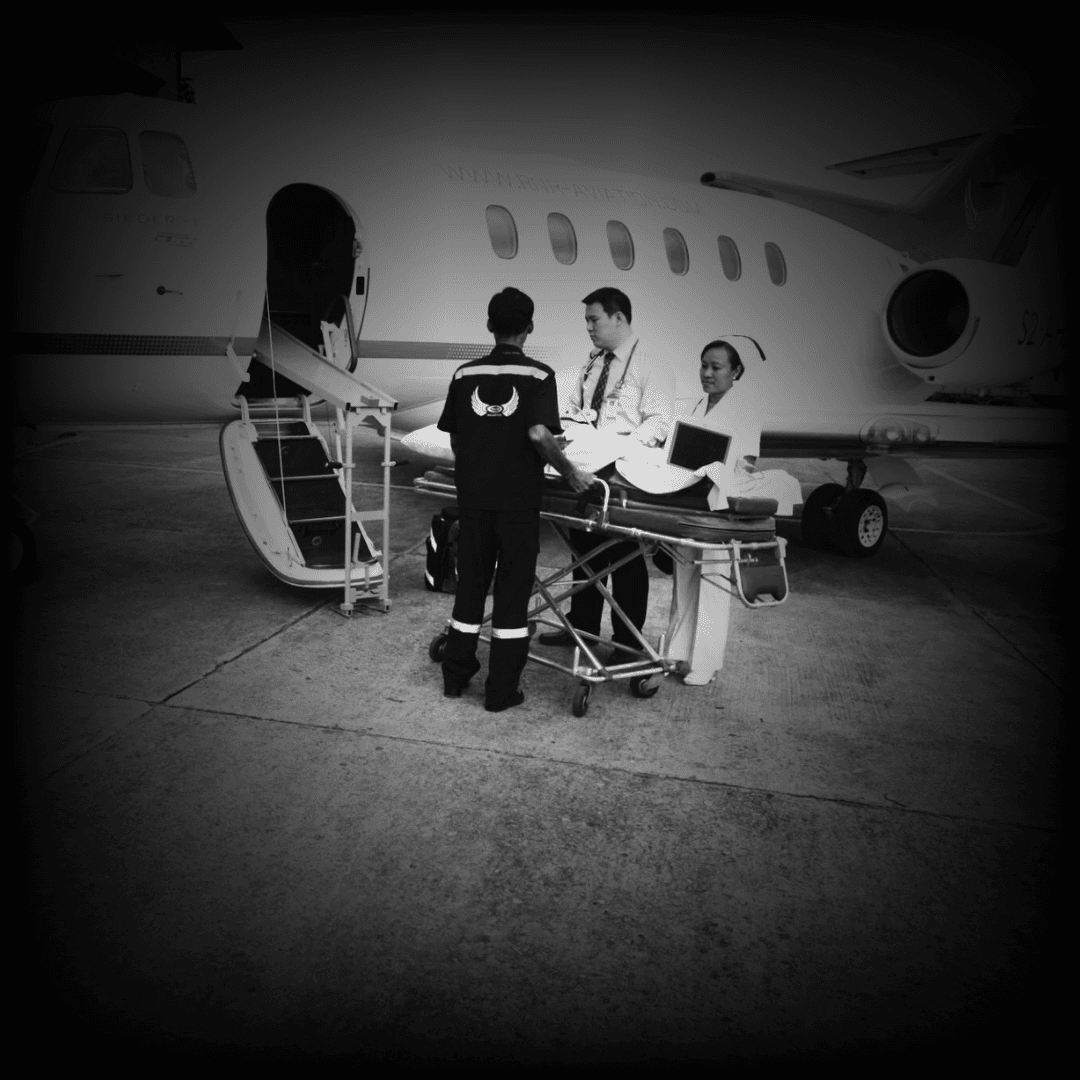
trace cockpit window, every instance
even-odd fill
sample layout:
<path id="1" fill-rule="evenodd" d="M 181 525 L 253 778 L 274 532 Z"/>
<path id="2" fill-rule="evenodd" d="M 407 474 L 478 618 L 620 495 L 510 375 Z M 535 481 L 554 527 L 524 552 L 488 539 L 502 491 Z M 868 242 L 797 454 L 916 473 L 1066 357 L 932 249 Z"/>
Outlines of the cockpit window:
<path id="1" fill-rule="evenodd" d="M 723 272 L 726 278 L 731 281 L 737 281 L 741 276 L 741 257 L 736 243 L 731 237 L 720 235 L 718 241 L 719 255 Z"/>
<path id="2" fill-rule="evenodd" d="M 158 131 L 143 131 L 139 136 L 144 180 L 147 188 L 152 194 L 165 197 L 184 198 L 193 195 L 196 190 L 195 176 L 187 149 L 181 137 L 171 133 Z"/>
<path id="3" fill-rule="evenodd" d="M 516 256 L 518 249 L 518 237 L 515 222 L 509 211 L 504 207 L 496 205 L 489 205 L 486 209 L 486 220 L 492 249 L 497 256 L 504 259 L 511 259 Z"/>
<path id="4" fill-rule="evenodd" d="M 22 153 L 19 159 L 19 189 L 26 192 L 32 185 L 53 130 L 53 125 L 43 120 L 23 123 L 20 128 L 20 134 L 22 138 Z"/>
<path id="5" fill-rule="evenodd" d="M 786 262 L 779 246 L 772 242 L 766 242 L 764 246 L 769 276 L 774 285 L 784 285 L 787 279 L 787 273 Z"/>
<path id="6" fill-rule="evenodd" d="M 685 239 L 679 231 L 673 228 L 664 228 L 663 234 L 665 249 L 668 263 L 672 273 L 679 275 L 685 275 L 689 268 L 689 256 Z"/>
<path id="7" fill-rule="evenodd" d="M 571 265 L 576 261 L 577 253 L 577 243 L 575 231 L 571 222 L 565 215 L 557 213 L 548 213 L 547 222 L 552 251 L 557 261 L 565 265 Z"/>
<path id="8" fill-rule="evenodd" d="M 607 224 L 607 236 L 612 259 L 616 267 L 622 270 L 628 270 L 634 266 L 634 247 L 631 233 L 625 224 L 616 220 L 609 220 Z"/>
<path id="9" fill-rule="evenodd" d="M 68 128 L 50 175 L 50 186 L 54 191 L 72 193 L 122 193 L 132 190 L 132 170 L 127 137 L 122 130 L 111 127 L 79 126 Z"/>

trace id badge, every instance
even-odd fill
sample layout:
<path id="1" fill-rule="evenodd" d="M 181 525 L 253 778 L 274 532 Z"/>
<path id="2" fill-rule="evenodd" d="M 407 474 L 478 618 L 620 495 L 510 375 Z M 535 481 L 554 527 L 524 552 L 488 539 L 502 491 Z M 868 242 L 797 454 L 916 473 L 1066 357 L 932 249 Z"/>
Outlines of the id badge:
<path id="1" fill-rule="evenodd" d="M 602 414 L 605 419 L 610 420 L 617 418 L 618 412 L 618 402 L 617 398 L 611 397 L 605 397 L 602 408 Z"/>

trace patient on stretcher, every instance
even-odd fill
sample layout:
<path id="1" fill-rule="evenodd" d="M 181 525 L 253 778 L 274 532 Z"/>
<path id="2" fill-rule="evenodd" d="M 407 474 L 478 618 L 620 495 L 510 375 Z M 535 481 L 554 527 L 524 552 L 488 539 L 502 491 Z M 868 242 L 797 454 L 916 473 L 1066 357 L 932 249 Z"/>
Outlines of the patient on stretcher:
<path id="1" fill-rule="evenodd" d="M 684 468 L 672 460 L 680 432 L 674 425 L 664 447 L 649 448 L 622 435 L 564 418 L 564 452 L 578 467 L 597 474 L 611 464 L 622 479 L 641 491 L 660 496 L 694 489 L 695 494 L 705 487 L 709 510 L 724 510 L 745 500 L 773 500 L 777 505 L 773 512 L 789 517 L 803 500 L 798 480 L 782 470 L 759 471 L 756 465 L 760 444 L 761 425 L 746 396 L 735 392 L 733 386 L 719 393 L 703 374 L 702 384 L 707 393 L 683 419 L 695 430 L 704 428 L 727 436 L 727 453 L 723 460 L 706 463 L 696 469 Z M 747 337 L 745 348 L 758 346 Z M 741 360 L 737 360 L 739 375 L 743 369 Z M 712 484 L 701 484 L 705 477 Z"/>
<path id="2" fill-rule="evenodd" d="M 759 470 L 756 464 L 760 443 L 760 423 L 748 401 L 734 386 L 720 395 L 708 392 L 682 420 L 696 427 L 706 428 L 730 436 L 726 460 L 711 462 L 693 470 L 671 463 L 673 443 L 677 433 L 674 426 L 665 446 L 650 448 L 609 428 L 596 429 L 592 424 L 574 421 L 570 405 L 576 370 L 556 374 L 564 434 L 558 439 L 568 459 L 581 469 L 608 478 L 612 476 L 632 493 L 636 488 L 642 500 L 661 505 L 670 494 L 670 505 L 716 510 L 740 509 L 752 500 L 758 513 L 789 516 L 802 501 L 799 481 L 783 470 Z M 447 436 L 432 425 L 405 436 L 402 445 L 449 467 L 454 460 Z M 746 349 L 758 348 L 751 338 L 731 337 Z M 545 472 L 557 486 L 558 474 L 550 467 Z"/>

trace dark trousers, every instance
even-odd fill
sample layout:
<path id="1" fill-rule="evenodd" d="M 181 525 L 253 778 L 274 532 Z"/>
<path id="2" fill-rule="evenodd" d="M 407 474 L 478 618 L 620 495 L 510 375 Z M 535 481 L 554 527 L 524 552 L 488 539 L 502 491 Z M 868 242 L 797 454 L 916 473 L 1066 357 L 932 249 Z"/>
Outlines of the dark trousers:
<path id="1" fill-rule="evenodd" d="M 640 554 L 625 565 L 612 571 L 610 589 L 615 600 L 623 610 L 632 624 L 639 630 L 644 626 L 648 606 L 649 578 L 647 565 Z M 571 599 L 569 621 L 577 629 L 599 636 L 604 598 L 594 585 L 575 594 Z M 587 561 L 594 573 L 601 572 L 614 562 L 639 549 L 635 541 L 617 543 Z M 578 555 L 585 555 L 606 541 L 604 536 L 570 528 L 568 534 L 572 547 Z M 642 647 L 625 622 L 611 612 L 612 636 L 615 643 L 637 650 Z M 579 582 L 588 576 L 583 567 L 574 570 L 574 579 Z M 607 582 L 607 574 L 598 580 Z"/>
<path id="2" fill-rule="evenodd" d="M 495 578 L 491 630 L 492 638 L 485 698 L 489 704 L 503 704 L 517 692 L 520 676 L 526 662 L 529 645 L 527 615 L 539 549 L 539 510 L 509 511 L 459 510 L 458 585 L 443 663 L 445 685 L 462 687 L 480 668 L 476 653 L 488 589 Z"/>

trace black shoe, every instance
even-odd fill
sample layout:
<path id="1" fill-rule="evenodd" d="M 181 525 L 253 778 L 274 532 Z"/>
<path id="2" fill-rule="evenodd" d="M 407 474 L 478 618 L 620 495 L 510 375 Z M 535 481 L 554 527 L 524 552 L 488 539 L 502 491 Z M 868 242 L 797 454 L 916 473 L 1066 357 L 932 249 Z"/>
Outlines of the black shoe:
<path id="1" fill-rule="evenodd" d="M 538 643 L 548 646 L 565 647 L 574 645 L 575 641 L 572 635 L 566 630 L 561 630 L 537 635 Z"/>
<path id="2" fill-rule="evenodd" d="M 520 705 L 524 702 L 525 696 L 523 692 L 519 690 L 507 699 L 501 702 L 485 701 L 485 710 L 491 712 L 500 712 L 512 707 Z"/>
<path id="3" fill-rule="evenodd" d="M 468 685 L 471 679 L 480 669 L 480 662 L 474 661 L 475 666 L 469 676 L 463 679 L 456 677 L 449 676 L 444 669 L 444 696 L 454 698 L 461 697 L 463 692 Z"/>

